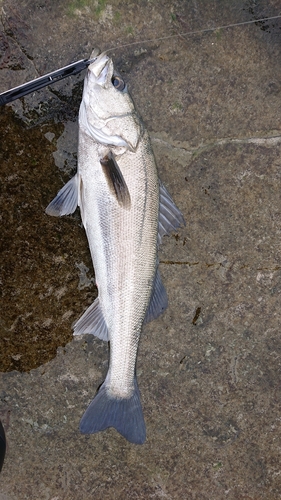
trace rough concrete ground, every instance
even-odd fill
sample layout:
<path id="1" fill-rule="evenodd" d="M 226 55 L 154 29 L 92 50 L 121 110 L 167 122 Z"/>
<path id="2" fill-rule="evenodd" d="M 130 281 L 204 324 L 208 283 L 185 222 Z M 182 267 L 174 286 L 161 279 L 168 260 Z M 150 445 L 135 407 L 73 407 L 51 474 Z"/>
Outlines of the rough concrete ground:
<path id="1" fill-rule="evenodd" d="M 93 273 L 79 215 L 57 221 L 44 215 L 44 208 L 75 167 L 77 115 L 83 75 L 59 83 L 52 89 L 46 89 L 0 110 L 3 244 L 1 249 L 2 299 L 0 331 L 2 366 L 8 372 L 0 374 L 0 416 L 7 432 L 8 452 L 0 479 L 0 500 L 148 499 L 152 498 L 214 500 L 226 499 L 277 500 L 281 496 L 280 373 L 281 340 L 279 335 L 281 276 L 280 239 L 281 122 L 280 113 L 281 68 L 280 24 L 279 20 L 131 46 L 111 52 L 126 81 L 151 137 L 160 175 L 186 218 L 187 227 L 164 241 L 159 254 L 161 271 L 169 297 L 169 309 L 158 319 L 145 327 L 138 354 L 138 377 L 147 428 L 147 441 L 142 447 L 129 444 L 113 429 L 91 436 L 79 435 L 78 421 L 107 372 L 108 346 L 89 335 L 72 341 L 71 324 L 94 298 Z M 182 1 L 136 2 L 79 0 L 55 2 L 2 0 L 0 92 L 88 55 L 95 45 L 104 49 L 127 43 L 280 14 L 278 1 Z M 47 354 L 54 359 L 45 363 Z"/>

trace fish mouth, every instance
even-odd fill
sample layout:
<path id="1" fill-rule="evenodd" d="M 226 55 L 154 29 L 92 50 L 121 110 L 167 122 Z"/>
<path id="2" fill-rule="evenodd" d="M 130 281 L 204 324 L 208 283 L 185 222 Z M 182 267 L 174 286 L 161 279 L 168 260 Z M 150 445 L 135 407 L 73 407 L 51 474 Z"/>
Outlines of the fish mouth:
<path id="1" fill-rule="evenodd" d="M 111 78 L 113 71 L 113 64 L 111 60 L 104 51 L 101 54 L 99 49 L 94 49 L 89 59 L 94 61 L 88 66 L 88 74 L 94 76 L 95 82 L 101 86 L 106 86 L 106 84 Z M 110 66 L 112 66 L 112 72 L 109 71 Z"/>

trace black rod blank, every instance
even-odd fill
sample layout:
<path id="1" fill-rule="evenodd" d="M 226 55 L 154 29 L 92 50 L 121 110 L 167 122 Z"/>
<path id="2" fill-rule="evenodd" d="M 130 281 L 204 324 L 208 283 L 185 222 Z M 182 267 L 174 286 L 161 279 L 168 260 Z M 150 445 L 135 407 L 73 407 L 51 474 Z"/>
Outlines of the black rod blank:
<path id="1" fill-rule="evenodd" d="M 28 94 L 36 91 L 44 87 L 54 83 L 60 80 L 69 76 L 74 75 L 80 72 L 85 69 L 92 63 L 94 59 L 83 59 L 66 66 L 55 71 L 42 76 L 31 81 L 11 89 L 0 94 L 0 105 L 4 105 Z"/>

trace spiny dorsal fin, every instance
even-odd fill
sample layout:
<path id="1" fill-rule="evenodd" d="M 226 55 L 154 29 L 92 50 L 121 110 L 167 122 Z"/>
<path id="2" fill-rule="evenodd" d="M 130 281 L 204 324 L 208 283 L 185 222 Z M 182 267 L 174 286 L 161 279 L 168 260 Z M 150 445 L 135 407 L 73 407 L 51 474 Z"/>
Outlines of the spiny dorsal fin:
<path id="1" fill-rule="evenodd" d="M 116 161 L 112 152 L 110 151 L 104 158 L 100 160 L 108 185 L 111 191 L 116 197 L 119 204 L 125 208 L 129 208 L 131 204 L 130 194 L 126 183 L 122 173 Z"/>
<path id="2" fill-rule="evenodd" d="M 177 230 L 181 226 L 185 226 L 185 221 L 183 215 L 175 204 L 171 196 L 163 184 L 160 181 L 160 204 L 159 211 L 158 234 L 158 244 L 161 244 L 163 235 L 169 235 L 173 231 Z"/>

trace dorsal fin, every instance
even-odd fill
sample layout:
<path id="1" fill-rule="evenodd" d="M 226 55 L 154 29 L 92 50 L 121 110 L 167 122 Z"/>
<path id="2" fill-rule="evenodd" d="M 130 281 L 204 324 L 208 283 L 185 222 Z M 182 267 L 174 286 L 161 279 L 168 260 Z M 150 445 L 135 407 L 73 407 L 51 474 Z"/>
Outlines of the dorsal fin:
<path id="1" fill-rule="evenodd" d="M 159 211 L 158 234 L 158 244 L 161 244 L 163 235 L 169 235 L 173 231 L 179 228 L 180 226 L 185 225 L 185 221 L 183 215 L 175 204 L 172 198 L 163 184 L 160 181 L 160 202 Z"/>
<path id="2" fill-rule="evenodd" d="M 148 307 L 144 321 L 145 323 L 149 322 L 154 319 L 161 315 L 168 306 L 168 300 L 165 288 L 162 282 L 158 267 L 154 279 L 150 302 Z"/>

